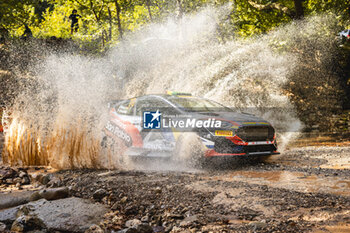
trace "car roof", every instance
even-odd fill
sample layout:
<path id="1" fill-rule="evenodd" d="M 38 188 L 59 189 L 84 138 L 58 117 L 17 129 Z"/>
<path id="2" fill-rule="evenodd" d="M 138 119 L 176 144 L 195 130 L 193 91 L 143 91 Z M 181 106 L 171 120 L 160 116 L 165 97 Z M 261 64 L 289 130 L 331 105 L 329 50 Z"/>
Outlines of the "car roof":
<path id="1" fill-rule="evenodd" d="M 148 97 L 162 97 L 166 99 L 179 98 L 188 98 L 190 97 L 195 98 L 199 98 L 203 99 L 203 98 L 195 96 L 189 95 L 180 95 L 182 94 L 178 95 L 164 94 L 146 94 L 148 95 L 143 95 L 130 98 L 129 98 L 126 100 L 132 99 L 136 99 Z"/>

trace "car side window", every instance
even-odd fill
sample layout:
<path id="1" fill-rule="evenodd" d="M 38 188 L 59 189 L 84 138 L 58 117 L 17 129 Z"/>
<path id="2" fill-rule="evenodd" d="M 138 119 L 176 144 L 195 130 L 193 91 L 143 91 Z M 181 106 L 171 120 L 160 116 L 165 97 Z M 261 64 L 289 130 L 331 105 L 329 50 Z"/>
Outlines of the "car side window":
<path id="1" fill-rule="evenodd" d="M 146 111 L 153 111 L 152 104 L 153 103 L 151 103 L 149 98 L 144 98 L 146 99 L 141 99 L 137 101 L 136 108 L 136 115 L 138 116 L 142 116 L 143 112 Z"/>
<path id="2" fill-rule="evenodd" d="M 173 114 L 178 113 L 174 108 L 167 103 L 161 99 L 155 98 L 144 98 L 146 99 L 141 99 L 137 101 L 136 108 L 136 115 L 138 116 L 142 116 L 144 111 L 156 111 L 158 110 L 164 113 Z"/>
<path id="3" fill-rule="evenodd" d="M 135 99 L 130 99 L 128 100 L 127 100 L 121 103 L 117 109 L 116 108 L 116 112 L 119 114 L 126 115 L 134 115 L 135 103 Z"/>

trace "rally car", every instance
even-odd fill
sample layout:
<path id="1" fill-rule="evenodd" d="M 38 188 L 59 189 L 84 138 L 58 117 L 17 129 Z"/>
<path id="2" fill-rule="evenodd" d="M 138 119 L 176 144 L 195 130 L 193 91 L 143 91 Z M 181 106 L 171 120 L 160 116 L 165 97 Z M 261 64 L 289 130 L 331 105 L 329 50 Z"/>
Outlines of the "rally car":
<path id="1" fill-rule="evenodd" d="M 253 115 L 241 113 L 210 100 L 193 96 L 187 93 L 168 92 L 167 94 L 152 94 L 124 100 L 120 100 L 110 103 L 109 114 L 109 120 L 104 129 L 104 137 L 103 141 L 110 140 L 122 142 L 126 149 L 125 154 L 129 156 L 150 156 L 175 157 L 192 156 L 196 153 L 197 158 L 203 158 L 225 156 L 264 155 L 278 154 L 275 131 L 271 124 L 264 120 Z"/>

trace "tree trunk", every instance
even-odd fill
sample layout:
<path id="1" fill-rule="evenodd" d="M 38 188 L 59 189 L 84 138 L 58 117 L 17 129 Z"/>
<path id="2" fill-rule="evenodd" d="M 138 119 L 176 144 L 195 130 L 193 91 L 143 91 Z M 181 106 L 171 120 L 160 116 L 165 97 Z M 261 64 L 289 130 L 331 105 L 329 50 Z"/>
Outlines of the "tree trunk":
<path id="1" fill-rule="evenodd" d="M 112 38 L 112 25 L 113 27 L 112 19 L 112 14 L 110 9 L 108 6 L 108 14 L 109 28 L 109 36 L 108 34 L 109 42 Z"/>
<path id="2" fill-rule="evenodd" d="M 120 39 L 124 38 L 123 37 L 123 31 L 122 29 L 120 16 L 121 10 L 120 6 L 118 2 L 118 0 L 115 0 L 116 11 L 117 15 L 117 22 L 118 28 Z"/>
<path id="3" fill-rule="evenodd" d="M 302 4 L 302 0 L 294 0 L 295 11 L 296 13 L 295 18 L 298 19 L 302 19 L 304 16 L 304 12 Z"/>
<path id="4" fill-rule="evenodd" d="M 177 18 L 178 20 L 182 19 L 183 15 L 183 13 L 182 0 L 178 0 L 176 1 L 177 7 Z"/>
<path id="5" fill-rule="evenodd" d="M 103 49 L 105 46 L 105 30 L 103 30 L 101 34 L 102 46 Z"/>
<path id="6" fill-rule="evenodd" d="M 149 16 L 151 21 L 153 21 L 152 12 L 151 11 L 150 4 L 150 0 L 144 0 L 146 1 L 146 5 L 148 10 Z"/>

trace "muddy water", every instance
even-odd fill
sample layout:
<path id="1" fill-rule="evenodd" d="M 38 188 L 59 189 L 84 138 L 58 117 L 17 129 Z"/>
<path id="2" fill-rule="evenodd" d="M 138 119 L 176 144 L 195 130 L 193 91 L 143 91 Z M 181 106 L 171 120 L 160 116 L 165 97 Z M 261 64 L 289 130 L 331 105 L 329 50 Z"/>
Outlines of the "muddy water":
<path id="1" fill-rule="evenodd" d="M 329 177 L 312 175 L 308 175 L 304 173 L 300 172 L 282 171 L 234 171 L 223 175 L 219 175 L 211 177 L 207 177 L 207 179 L 218 181 L 218 180 L 231 182 L 234 181 L 238 181 L 262 185 L 266 185 L 277 188 L 281 188 L 303 192 L 315 192 L 336 194 L 337 195 L 350 196 L 350 181 L 345 180 L 341 178 Z"/>

